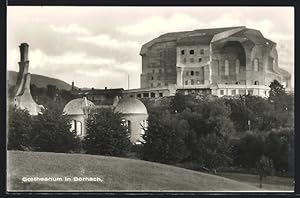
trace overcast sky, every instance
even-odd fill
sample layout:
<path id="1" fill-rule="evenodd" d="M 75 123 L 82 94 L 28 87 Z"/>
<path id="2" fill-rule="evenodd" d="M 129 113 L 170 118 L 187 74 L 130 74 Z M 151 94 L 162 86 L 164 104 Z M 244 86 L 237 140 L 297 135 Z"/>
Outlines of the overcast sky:
<path id="1" fill-rule="evenodd" d="M 140 74 L 142 70 L 141 59 L 139 54 L 141 45 L 162 34 L 169 32 L 207 28 L 235 26 L 244 26 L 260 30 L 266 38 L 270 39 L 277 43 L 277 48 L 279 56 L 279 63 L 281 67 L 287 70 L 294 76 L 294 9 L 290 7 L 8 7 L 7 43 L 8 57 L 8 70 L 18 71 L 19 47 L 20 43 L 25 42 L 29 44 L 30 73 L 38 74 L 58 78 L 70 83 L 74 80 L 77 87 L 111 88 L 127 88 L 127 76 L 130 75 L 130 88 L 140 88 Z"/>

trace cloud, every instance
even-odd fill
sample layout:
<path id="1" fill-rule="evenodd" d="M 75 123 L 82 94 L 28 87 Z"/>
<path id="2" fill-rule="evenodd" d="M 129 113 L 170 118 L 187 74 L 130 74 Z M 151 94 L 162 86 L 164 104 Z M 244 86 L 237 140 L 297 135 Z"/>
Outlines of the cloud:
<path id="1" fill-rule="evenodd" d="M 75 38 L 79 41 L 80 41 L 96 45 L 100 47 L 107 48 L 120 49 L 135 48 L 139 48 L 140 46 L 141 45 L 137 42 L 131 41 L 124 41 L 111 38 L 111 36 L 106 34 L 98 34 L 100 35 L 92 36 L 83 36 Z"/>
<path id="2" fill-rule="evenodd" d="M 67 34 L 72 37 L 76 40 L 82 42 L 87 43 L 98 46 L 99 47 L 105 48 L 122 50 L 123 49 L 127 50 L 129 48 L 139 49 L 140 45 L 138 42 L 126 40 L 118 40 L 114 38 L 107 34 L 101 34 L 93 35 L 86 29 L 76 24 L 71 24 L 67 26 L 60 26 L 60 27 L 53 25 L 48 26 L 55 32 L 63 34 Z"/>
<path id="3" fill-rule="evenodd" d="M 51 25 L 49 26 L 53 31 L 64 34 L 68 34 L 85 35 L 90 35 L 90 32 L 86 29 L 82 27 L 81 27 L 77 24 L 69 24 L 69 25 L 64 27 L 64 26 L 59 27 L 54 25 Z"/>
<path id="4" fill-rule="evenodd" d="M 192 28 L 203 26 L 203 23 L 202 23 L 196 19 L 186 14 L 180 14 L 176 13 L 178 14 L 173 14 L 171 17 L 167 18 L 159 16 L 154 16 L 146 18 L 142 20 L 138 23 L 120 27 L 116 29 L 122 33 L 126 33 L 130 35 L 139 36 L 151 35 L 168 32 L 186 30 Z"/>

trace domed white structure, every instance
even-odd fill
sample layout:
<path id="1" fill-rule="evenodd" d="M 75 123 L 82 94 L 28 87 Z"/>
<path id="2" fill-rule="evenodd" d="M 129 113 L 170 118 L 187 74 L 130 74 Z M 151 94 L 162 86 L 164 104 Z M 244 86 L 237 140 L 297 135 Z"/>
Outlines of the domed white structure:
<path id="1" fill-rule="evenodd" d="M 140 143 L 144 141 L 142 137 L 144 130 L 147 126 L 148 113 L 146 108 L 144 104 L 140 100 L 133 98 L 123 98 L 119 100 L 113 104 L 108 107 L 115 110 L 114 111 L 122 114 L 124 123 L 128 126 L 128 129 L 130 133 L 130 141 L 134 144 Z M 102 109 L 106 107 L 100 105 L 96 105 L 85 97 L 84 98 L 80 98 L 69 101 L 65 106 L 63 112 L 65 114 L 70 116 L 72 124 L 71 131 L 76 131 L 77 135 L 81 137 L 86 136 L 86 121 L 89 115 L 96 113 Z"/>
<path id="2" fill-rule="evenodd" d="M 147 110 L 145 106 L 140 100 L 133 98 L 124 98 L 120 100 L 115 109 L 116 112 L 119 112 L 125 114 L 148 114 Z"/>
<path id="3" fill-rule="evenodd" d="M 93 102 L 90 101 L 85 98 L 78 98 L 70 101 L 65 105 L 63 112 L 68 115 L 81 115 L 85 114 L 84 111 L 85 108 L 88 107 L 95 106 Z"/>
<path id="4" fill-rule="evenodd" d="M 143 133 L 144 135 L 144 130 L 147 126 L 148 113 L 146 108 L 144 104 L 139 100 L 134 98 L 125 98 L 121 99 L 115 108 L 114 112 L 118 112 L 123 114 L 123 117 L 125 122 L 128 127 L 129 131 L 131 135 L 130 137 L 130 141 L 135 144 L 137 144 L 144 141 L 142 137 Z"/>
<path id="5" fill-rule="evenodd" d="M 69 115 L 71 119 L 71 131 L 76 131 L 77 135 L 81 137 L 85 135 L 86 133 L 86 120 L 88 116 L 89 110 L 89 108 L 94 107 L 95 107 L 94 103 L 88 100 L 85 97 L 83 98 L 74 99 L 70 101 L 65 105 L 64 110 L 63 109 L 64 114 Z"/>

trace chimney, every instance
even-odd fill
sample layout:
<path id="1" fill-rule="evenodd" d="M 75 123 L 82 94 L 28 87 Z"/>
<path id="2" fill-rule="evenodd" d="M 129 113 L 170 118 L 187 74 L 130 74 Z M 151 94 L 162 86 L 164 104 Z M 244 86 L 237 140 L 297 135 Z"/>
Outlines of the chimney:
<path id="1" fill-rule="evenodd" d="M 72 81 L 72 87 L 71 89 L 73 92 L 74 88 L 74 81 Z"/>
<path id="2" fill-rule="evenodd" d="M 26 43 L 21 43 L 20 47 L 19 45 L 20 51 L 20 56 L 21 54 L 20 58 L 20 62 L 24 62 L 28 61 L 28 53 L 29 45 Z"/>
<path id="3" fill-rule="evenodd" d="M 25 76 L 28 72 L 29 65 L 28 54 L 29 45 L 26 43 L 21 43 L 21 45 L 19 47 L 20 51 L 20 55 L 19 70 L 16 83 L 15 95 L 19 95 L 22 90 L 22 89 L 24 86 Z"/>

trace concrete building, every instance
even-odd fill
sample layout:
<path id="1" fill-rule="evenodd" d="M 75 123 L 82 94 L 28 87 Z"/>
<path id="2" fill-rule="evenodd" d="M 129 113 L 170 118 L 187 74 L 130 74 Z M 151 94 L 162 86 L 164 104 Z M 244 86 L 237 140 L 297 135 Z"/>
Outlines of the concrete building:
<path id="1" fill-rule="evenodd" d="M 278 64 L 278 56 L 276 48 L 276 43 L 264 37 L 260 31 L 241 26 L 235 27 L 196 30 L 192 31 L 178 32 L 164 34 L 150 41 L 142 46 L 140 53 L 142 60 L 141 89 L 131 90 L 125 90 L 124 94 L 131 97 L 157 97 L 174 95 L 179 90 L 187 94 L 192 92 L 202 94 L 211 94 L 219 96 L 229 95 L 230 96 L 247 94 L 268 97 L 269 91 L 269 84 L 276 79 L 285 86 L 287 90 L 291 89 L 291 75 L 286 71 L 280 68 Z"/>
<path id="2" fill-rule="evenodd" d="M 42 105 L 38 105 L 33 99 L 30 91 L 30 87 L 31 75 L 29 72 L 29 65 L 28 54 L 29 46 L 27 43 L 23 43 L 19 46 L 20 50 L 20 55 L 19 70 L 16 83 L 15 90 L 15 95 L 13 103 L 16 107 L 23 109 L 25 109 L 32 115 L 38 115 L 41 111 L 43 107 Z"/>
<path id="3" fill-rule="evenodd" d="M 138 144 L 143 141 L 142 136 L 144 134 L 144 130 L 147 126 L 147 121 L 148 115 L 147 110 L 143 103 L 137 99 L 131 98 L 125 98 L 118 100 L 110 105 L 96 105 L 85 97 L 79 98 L 69 101 L 65 106 L 63 111 L 65 115 L 69 115 L 71 120 L 71 131 L 75 131 L 78 136 L 82 138 L 86 135 L 86 124 L 87 120 L 90 115 L 98 112 L 105 108 L 109 108 L 113 110 L 122 114 L 123 118 L 123 122 L 127 125 L 130 135 L 130 141 L 134 144 Z"/>

